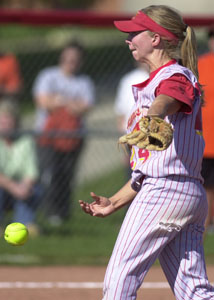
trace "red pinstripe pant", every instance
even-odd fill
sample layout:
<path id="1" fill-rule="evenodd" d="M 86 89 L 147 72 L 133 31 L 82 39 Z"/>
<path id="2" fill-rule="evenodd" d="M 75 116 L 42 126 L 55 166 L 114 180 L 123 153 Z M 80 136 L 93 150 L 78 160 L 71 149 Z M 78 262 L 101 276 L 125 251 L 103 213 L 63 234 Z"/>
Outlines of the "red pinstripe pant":
<path id="1" fill-rule="evenodd" d="M 177 300 L 204 299 L 214 299 L 214 289 L 210 284 L 207 277 L 204 257 L 203 242 L 203 238 L 204 224 L 207 213 L 207 202 L 205 192 L 200 182 L 196 180 L 182 177 L 183 176 L 171 176 L 167 178 L 145 178 L 142 187 L 130 206 L 123 223 L 106 272 L 104 283 L 103 300 L 132 300 L 137 298 L 137 291 L 141 285 L 149 269 L 158 257 L 160 263 L 172 290 Z"/>

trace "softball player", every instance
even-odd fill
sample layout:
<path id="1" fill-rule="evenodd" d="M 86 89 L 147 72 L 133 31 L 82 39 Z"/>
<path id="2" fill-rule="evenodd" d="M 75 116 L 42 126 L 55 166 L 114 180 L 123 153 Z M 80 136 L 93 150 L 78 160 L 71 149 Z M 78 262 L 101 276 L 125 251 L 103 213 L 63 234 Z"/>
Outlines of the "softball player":
<path id="1" fill-rule="evenodd" d="M 158 257 L 168 281 L 177 300 L 202 299 L 214 299 L 214 289 L 210 284 L 207 277 L 204 256 L 202 235 L 204 230 L 204 224 L 207 213 L 207 201 L 200 172 L 204 146 L 204 141 L 202 135 L 200 86 L 197 79 L 198 75 L 196 58 L 194 32 L 189 26 L 185 25 L 181 17 L 173 10 L 166 6 L 159 5 L 146 7 L 140 11 L 129 21 L 116 21 L 115 25 L 120 31 L 130 33 L 126 41 L 135 59 L 148 64 L 150 69 L 150 78 L 143 83 L 133 86 L 135 101 L 128 123 L 128 134 L 136 129 L 142 117 L 146 115 L 151 117 L 158 116 L 171 124 L 174 130 L 172 144 L 164 151 L 150 151 L 146 149 L 139 149 L 136 145 L 132 145 L 131 166 L 133 171 L 131 180 L 114 195 L 109 198 L 90 193 L 94 201 L 90 204 L 80 200 L 80 204 L 83 210 L 93 216 L 104 217 L 111 214 L 124 205 L 131 202 L 130 206 L 123 223 L 108 266 L 105 277 L 103 295 L 103 300 L 131 300 L 136 299 L 138 289 L 141 285 L 149 269 Z"/>

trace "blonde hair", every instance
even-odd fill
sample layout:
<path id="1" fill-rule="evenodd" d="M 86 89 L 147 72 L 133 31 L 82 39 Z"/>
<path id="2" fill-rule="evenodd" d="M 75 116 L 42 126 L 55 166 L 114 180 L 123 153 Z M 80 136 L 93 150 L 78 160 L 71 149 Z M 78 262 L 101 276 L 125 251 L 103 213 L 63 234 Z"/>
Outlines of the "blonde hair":
<path id="1" fill-rule="evenodd" d="M 157 23 L 168 30 L 176 35 L 178 39 L 178 42 L 167 39 L 167 37 L 162 37 L 163 42 L 165 50 L 168 56 L 173 59 L 179 60 L 182 65 L 190 69 L 198 79 L 197 56 L 197 48 L 195 34 L 193 29 L 185 24 L 181 16 L 178 12 L 171 8 L 167 6 L 163 5 L 151 5 L 141 10 Z"/>
<path id="2" fill-rule="evenodd" d="M 198 66 L 197 44 L 194 30 L 189 26 L 185 24 L 181 16 L 177 11 L 173 9 L 168 6 L 162 5 L 151 5 L 141 10 L 157 23 L 177 36 L 178 41 L 170 40 L 166 37 L 161 37 L 164 45 L 164 49 L 167 55 L 172 59 L 178 60 L 181 65 L 191 70 L 198 80 L 199 79 Z M 203 91 L 202 87 L 199 82 L 201 94 L 201 98 L 202 104 L 204 104 L 203 95 Z"/>

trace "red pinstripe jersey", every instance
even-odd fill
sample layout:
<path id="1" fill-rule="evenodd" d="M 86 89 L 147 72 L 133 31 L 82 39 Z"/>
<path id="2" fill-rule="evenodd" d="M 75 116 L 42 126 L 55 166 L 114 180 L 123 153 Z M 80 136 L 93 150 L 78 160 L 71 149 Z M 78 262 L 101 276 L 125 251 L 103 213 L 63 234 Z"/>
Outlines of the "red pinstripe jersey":
<path id="1" fill-rule="evenodd" d="M 140 149 L 135 146 L 133 146 L 130 160 L 132 169 L 138 173 L 152 177 L 163 177 L 174 174 L 187 176 L 201 180 L 203 183 L 203 180 L 200 174 L 204 148 L 204 140 L 202 135 L 201 112 L 201 102 L 197 79 L 190 70 L 180 65 L 174 61 L 162 67 L 152 76 L 143 83 L 133 86 L 133 92 L 135 99 L 135 103 L 128 121 L 127 133 L 130 133 L 135 127 L 141 118 L 141 117 L 146 115 L 148 110 L 155 98 L 155 91 L 161 81 L 165 80 L 176 74 L 182 74 L 192 83 L 194 90 L 193 108 L 191 113 L 187 114 L 183 112 L 178 112 L 165 118 L 166 121 L 171 123 L 174 129 L 173 141 L 169 148 L 163 151 L 151 151 Z"/>

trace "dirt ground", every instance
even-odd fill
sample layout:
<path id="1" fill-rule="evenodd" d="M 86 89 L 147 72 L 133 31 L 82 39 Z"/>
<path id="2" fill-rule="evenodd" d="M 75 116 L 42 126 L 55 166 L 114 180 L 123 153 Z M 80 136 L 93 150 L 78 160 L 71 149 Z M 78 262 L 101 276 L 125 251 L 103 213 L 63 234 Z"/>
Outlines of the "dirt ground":
<path id="1" fill-rule="evenodd" d="M 105 267 L 82 267 L 70 266 L 36 267 L 8 267 L 0 266 L 0 299 L 15 300 L 87 300 L 102 300 L 102 291 L 101 286 L 94 288 L 76 288 L 66 287 L 64 288 L 57 286 L 57 283 L 76 283 L 91 282 L 98 283 L 101 285 L 104 277 Z M 147 276 L 145 282 L 145 288 L 141 288 L 138 293 L 138 300 L 142 299 L 151 300 L 173 300 L 174 296 L 169 288 L 165 287 L 166 281 L 161 269 L 157 266 L 152 267 Z M 165 283 L 164 288 L 159 289 L 152 286 L 148 288 L 148 283 L 152 283 L 158 282 Z M 214 282 L 214 266 L 210 266 L 208 270 L 209 281 Z M 42 286 L 45 282 L 48 286 Z"/>

